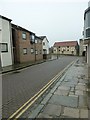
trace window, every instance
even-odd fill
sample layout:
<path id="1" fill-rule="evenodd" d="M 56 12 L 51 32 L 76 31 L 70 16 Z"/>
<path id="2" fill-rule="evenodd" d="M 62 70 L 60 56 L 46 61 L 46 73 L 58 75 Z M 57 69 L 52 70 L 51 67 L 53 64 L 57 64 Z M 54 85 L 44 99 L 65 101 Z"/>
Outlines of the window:
<path id="1" fill-rule="evenodd" d="M 36 56 L 38 53 L 38 51 L 36 49 L 35 52 Z"/>
<path id="2" fill-rule="evenodd" d="M 31 54 L 33 54 L 34 53 L 34 49 L 32 47 L 31 49 Z"/>
<path id="3" fill-rule="evenodd" d="M 6 43 L 0 43 L 1 48 L 1 52 L 8 52 L 8 44 Z"/>
<path id="4" fill-rule="evenodd" d="M 72 51 L 72 55 L 74 52 L 75 51 Z"/>
<path id="5" fill-rule="evenodd" d="M 69 46 L 66 47 L 69 48 Z"/>
<path id="6" fill-rule="evenodd" d="M 59 47 L 60 49 L 60 46 Z"/>
<path id="7" fill-rule="evenodd" d="M 35 43 L 37 43 L 37 40 L 35 40 Z"/>
<path id="8" fill-rule="evenodd" d="M 42 54 L 42 50 L 40 50 L 40 54 Z"/>
<path id="9" fill-rule="evenodd" d="M 35 36 L 36 35 L 32 34 L 30 36 L 31 43 L 35 43 Z"/>
<path id="10" fill-rule="evenodd" d="M 90 37 L 90 28 L 89 28 L 87 29 L 86 30 L 86 37 Z"/>
<path id="11" fill-rule="evenodd" d="M 40 45 L 42 42 L 42 40 L 39 40 Z"/>
<path id="12" fill-rule="evenodd" d="M 27 54 L 27 48 L 23 48 L 23 53 L 24 55 Z"/>
<path id="13" fill-rule="evenodd" d="M 43 42 L 43 45 L 45 45 L 45 42 Z"/>
<path id="14" fill-rule="evenodd" d="M 24 31 L 22 34 L 22 38 L 25 39 L 26 39 L 26 33 Z"/>

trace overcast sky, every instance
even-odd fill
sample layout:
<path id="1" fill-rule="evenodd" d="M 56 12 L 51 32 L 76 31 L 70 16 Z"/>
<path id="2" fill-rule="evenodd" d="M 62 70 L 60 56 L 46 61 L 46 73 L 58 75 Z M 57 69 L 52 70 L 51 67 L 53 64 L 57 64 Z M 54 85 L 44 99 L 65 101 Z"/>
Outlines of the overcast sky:
<path id="1" fill-rule="evenodd" d="M 48 39 L 50 43 L 50 47 L 51 46 L 57 41 L 78 40 L 81 38 L 82 38 L 82 34 L 84 23 L 84 12 L 85 10 L 88 6 L 88 1 L 90 0 L 0 0 L 0 14 L 11 19 L 12 19 L 12 23 L 16 24 L 25 28 L 35 33 L 39 36 L 47 36 Z"/>

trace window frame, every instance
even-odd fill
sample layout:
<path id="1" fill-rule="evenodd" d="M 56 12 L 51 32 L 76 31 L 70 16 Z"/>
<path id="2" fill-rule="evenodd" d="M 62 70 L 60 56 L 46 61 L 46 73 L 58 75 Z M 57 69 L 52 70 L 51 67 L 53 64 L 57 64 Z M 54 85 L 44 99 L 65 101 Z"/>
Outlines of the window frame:
<path id="1" fill-rule="evenodd" d="M 27 39 L 27 36 L 26 32 L 22 32 L 22 39 L 25 40 Z M 24 39 L 23 34 L 26 35 L 26 37 Z"/>
<path id="2" fill-rule="evenodd" d="M 23 48 L 23 56 L 24 55 L 28 54 L 27 53 L 27 48 Z M 24 50 L 26 50 L 26 54 L 24 51 Z"/>
<path id="3" fill-rule="evenodd" d="M 7 52 L 8 52 L 8 43 L 0 43 L 1 47 L 1 51 L 2 53 Z M 6 50 L 2 50 L 2 45 L 6 45 L 5 49 L 6 47 Z"/>
<path id="4" fill-rule="evenodd" d="M 32 47 L 30 51 L 31 51 L 31 55 L 32 54 L 34 53 L 34 49 Z M 32 51 L 33 49 L 33 53 Z"/>
<path id="5" fill-rule="evenodd" d="M 35 50 L 35 54 L 38 55 L 38 50 Z"/>

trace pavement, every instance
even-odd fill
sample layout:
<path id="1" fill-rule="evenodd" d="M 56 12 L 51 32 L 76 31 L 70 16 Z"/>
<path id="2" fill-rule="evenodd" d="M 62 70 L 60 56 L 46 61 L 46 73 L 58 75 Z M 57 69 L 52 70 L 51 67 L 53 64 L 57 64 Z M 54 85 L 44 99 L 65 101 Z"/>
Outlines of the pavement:
<path id="1" fill-rule="evenodd" d="M 51 61 L 57 59 L 55 58 L 50 58 L 52 59 L 43 60 L 31 62 L 21 63 L 19 63 L 8 66 L 0 68 L 2 70 L 0 70 L 2 73 L 2 74 L 10 72 L 19 70 L 24 68 L 29 67 L 33 65 L 40 64 L 47 61 Z"/>
<path id="2" fill-rule="evenodd" d="M 90 117 L 89 115 L 90 111 L 90 89 L 89 80 L 87 76 L 88 72 L 88 69 L 87 64 L 81 61 L 77 61 L 69 68 L 63 76 L 55 85 L 50 91 L 44 98 L 33 110 L 28 112 L 28 118 L 80 118 L 78 119 L 82 118 L 89 119 Z"/>

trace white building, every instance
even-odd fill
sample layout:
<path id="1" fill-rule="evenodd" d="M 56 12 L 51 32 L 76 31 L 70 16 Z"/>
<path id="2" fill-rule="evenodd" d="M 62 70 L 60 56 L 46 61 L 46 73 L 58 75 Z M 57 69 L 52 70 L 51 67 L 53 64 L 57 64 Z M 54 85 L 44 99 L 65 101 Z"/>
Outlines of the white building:
<path id="1" fill-rule="evenodd" d="M 86 56 L 87 50 L 87 45 L 84 44 L 84 40 L 82 39 L 80 39 L 79 42 L 79 55 L 82 56 Z"/>
<path id="2" fill-rule="evenodd" d="M 11 29 L 11 19 L 9 19 L 5 17 L 0 15 L 0 46 L 1 60 L 1 66 L 3 67 L 7 66 L 12 65 L 12 44 Z"/>
<path id="3" fill-rule="evenodd" d="M 43 48 L 43 54 L 49 54 L 49 42 L 46 36 L 41 36 L 42 41 L 43 40 L 42 44 Z"/>
<path id="4" fill-rule="evenodd" d="M 49 55 L 49 50 L 50 46 L 49 48 L 49 42 L 46 36 L 40 36 L 40 37 L 42 40 L 42 48 L 43 58 L 47 59 L 47 58 L 51 57 Z"/>
<path id="5" fill-rule="evenodd" d="M 90 78 L 90 1 L 89 0 L 88 7 L 85 11 L 84 16 L 84 43 L 87 44 L 87 58 L 88 68 L 88 72 L 89 74 L 88 74 Z"/>

